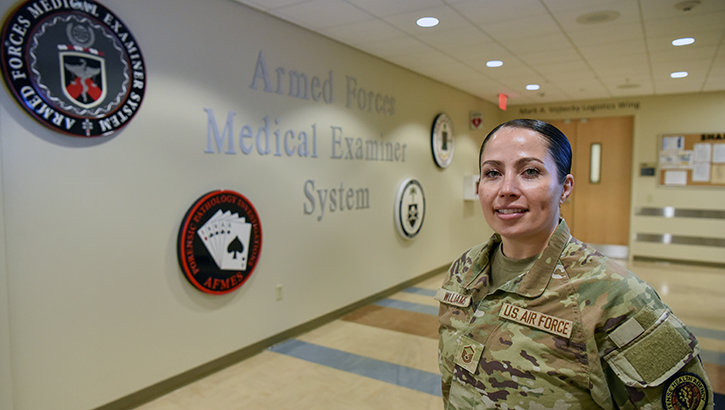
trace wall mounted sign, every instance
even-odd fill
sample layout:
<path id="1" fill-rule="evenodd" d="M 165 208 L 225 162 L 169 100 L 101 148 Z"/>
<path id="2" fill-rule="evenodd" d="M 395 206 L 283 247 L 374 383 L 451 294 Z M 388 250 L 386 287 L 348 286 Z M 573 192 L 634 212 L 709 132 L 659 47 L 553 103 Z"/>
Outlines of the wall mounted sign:
<path id="1" fill-rule="evenodd" d="M 442 168 L 447 168 L 450 164 L 452 160 L 454 152 L 455 141 L 452 122 L 446 113 L 441 113 L 436 117 L 432 127 L 431 138 L 431 144 L 433 157 L 436 165 Z"/>
<path id="2" fill-rule="evenodd" d="M 226 190 L 217 190 L 205 194 L 194 203 L 183 219 L 178 236 L 177 250 L 180 266 L 185 276 L 193 286 L 204 292 L 217 295 L 232 292 L 249 279 L 259 259 L 262 243 L 262 233 L 260 220 L 255 209 L 249 200 L 237 192 Z"/>
<path id="3" fill-rule="evenodd" d="M 407 239 L 411 239 L 415 238 L 422 228 L 425 216 L 425 198 L 423 189 L 419 181 L 415 179 L 406 179 L 400 186 L 396 195 L 394 216 L 396 228 L 399 234 Z"/>
<path id="4" fill-rule="evenodd" d="M 93 137 L 110 135 L 122 129 L 136 114 L 144 96 L 146 84 L 145 64 L 138 43 L 122 21 L 106 8 L 94 1 L 59 1 L 27 1 L 19 5 L 4 22 L 2 33 L 3 46 L 0 52 L 3 76 L 7 87 L 21 106 L 40 123 L 56 131 L 79 137 Z"/>
<path id="5" fill-rule="evenodd" d="M 469 129 L 472 130 L 477 130 L 482 128 L 483 126 L 483 116 L 482 112 L 478 111 L 474 111 L 476 112 L 470 112 L 469 115 Z"/>

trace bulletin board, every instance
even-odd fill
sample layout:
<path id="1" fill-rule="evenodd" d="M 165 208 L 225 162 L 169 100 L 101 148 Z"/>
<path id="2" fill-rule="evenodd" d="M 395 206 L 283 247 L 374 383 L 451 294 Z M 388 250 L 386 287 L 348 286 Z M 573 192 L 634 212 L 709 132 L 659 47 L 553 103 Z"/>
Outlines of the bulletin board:
<path id="1" fill-rule="evenodd" d="M 659 171 L 659 185 L 671 187 L 694 186 L 725 187 L 725 133 L 706 134 L 666 134 L 661 136 L 658 167 Z"/>

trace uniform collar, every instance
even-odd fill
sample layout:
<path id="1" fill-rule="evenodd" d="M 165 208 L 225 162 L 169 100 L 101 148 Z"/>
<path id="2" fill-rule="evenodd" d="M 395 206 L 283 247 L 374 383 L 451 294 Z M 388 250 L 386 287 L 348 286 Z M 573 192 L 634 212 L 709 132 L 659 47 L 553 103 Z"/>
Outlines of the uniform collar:
<path id="1" fill-rule="evenodd" d="M 561 218 L 559 224 L 550 239 L 540 258 L 536 261 L 530 271 L 523 276 L 512 288 L 502 290 L 513 292 L 525 297 L 539 297 L 547 287 L 564 248 L 570 239 L 570 231 L 565 221 Z M 489 285 L 488 276 L 490 269 L 490 255 L 494 245 L 501 242 L 501 236 L 495 233 L 485 245 L 474 260 L 474 265 L 470 271 L 479 273 L 472 277 L 465 287 L 469 289 L 485 287 Z"/>

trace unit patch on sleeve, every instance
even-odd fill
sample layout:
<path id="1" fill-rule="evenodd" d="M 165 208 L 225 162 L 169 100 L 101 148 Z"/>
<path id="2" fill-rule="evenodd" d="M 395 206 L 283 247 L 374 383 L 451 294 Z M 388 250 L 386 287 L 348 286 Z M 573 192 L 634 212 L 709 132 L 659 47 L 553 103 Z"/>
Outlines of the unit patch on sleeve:
<path id="1" fill-rule="evenodd" d="M 506 303 L 503 306 L 499 314 L 500 317 L 507 319 L 532 327 L 569 339 L 571 335 L 573 322 L 568 320 L 551 316 L 538 312 L 519 307 Z"/>
<path id="2" fill-rule="evenodd" d="M 677 375 L 665 384 L 663 391 L 662 404 L 664 409 L 669 410 L 700 410 L 705 409 L 707 404 L 709 393 L 706 385 L 701 378 L 694 374 L 690 373 L 682 373 Z"/>

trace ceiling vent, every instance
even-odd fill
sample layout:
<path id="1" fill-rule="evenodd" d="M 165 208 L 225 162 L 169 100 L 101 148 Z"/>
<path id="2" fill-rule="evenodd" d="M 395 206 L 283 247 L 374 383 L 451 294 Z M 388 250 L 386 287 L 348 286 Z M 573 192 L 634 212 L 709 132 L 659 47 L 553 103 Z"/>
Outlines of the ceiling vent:
<path id="1" fill-rule="evenodd" d="M 581 24 L 597 24 L 614 21 L 620 16 L 620 13 L 616 11 L 599 11 L 582 15 L 577 18 L 576 21 Z"/>

